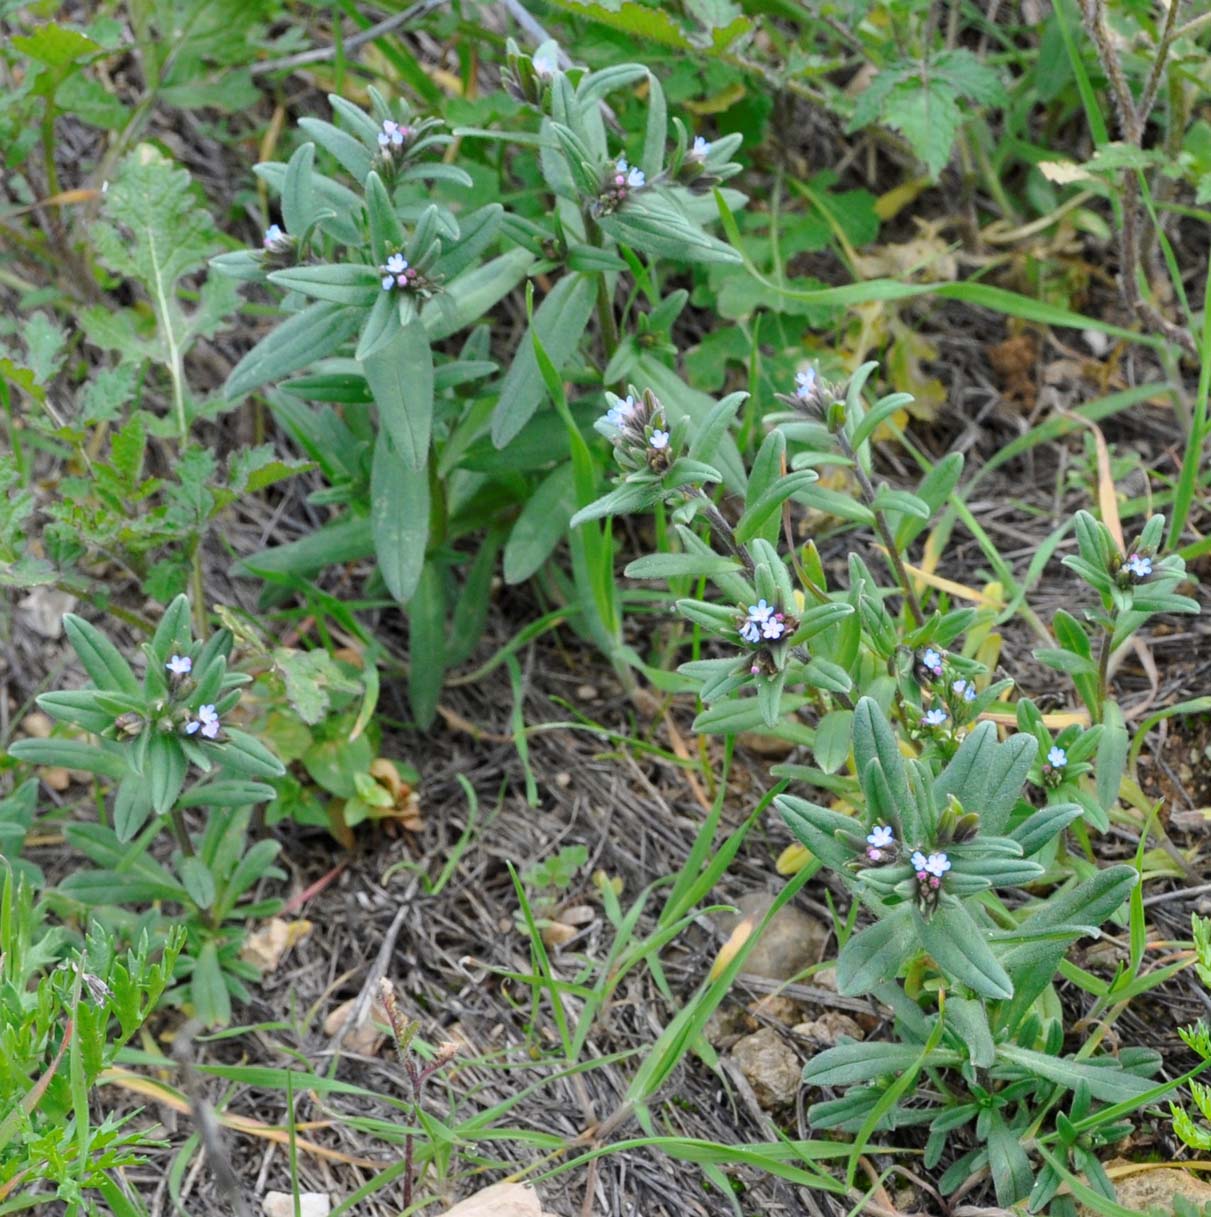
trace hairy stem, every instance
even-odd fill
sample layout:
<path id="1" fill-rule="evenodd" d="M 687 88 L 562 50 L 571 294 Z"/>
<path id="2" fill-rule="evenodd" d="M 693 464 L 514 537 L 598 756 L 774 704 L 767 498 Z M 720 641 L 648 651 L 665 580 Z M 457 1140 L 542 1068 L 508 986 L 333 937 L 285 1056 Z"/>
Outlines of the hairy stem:
<path id="1" fill-rule="evenodd" d="M 1109 677 L 1108 673 L 1112 639 L 1112 631 L 1107 629 L 1102 632 L 1098 660 L 1098 703 L 1096 707 L 1091 707 L 1091 711 L 1096 715 L 1096 721 L 1102 721 L 1105 703 L 1109 695 Z"/>
<path id="2" fill-rule="evenodd" d="M 754 576 L 755 570 L 751 557 L 736 540 L 732 527 L 702 487 L 695 487 L 694 491 L 702 505 L 702 511 L 711 527 L 711 531 L 726 549 L 731 556 L 741 563 L 750 577 Z"/>
<path id="3" fill-rule="evenodd" d="M 835 437 L 842 452 L 852 463 L 867 505 L 873 513 L 876 530 L 883 544 L 886 560 L 893 576 L 900 588 L 915 626 L 919 627 L 924 623 L 925 617 L 914 586 L 905 568 L 901 554 L 882 510 L 875 507 L 875 489 L 844 432 L 837 430 Z"/>

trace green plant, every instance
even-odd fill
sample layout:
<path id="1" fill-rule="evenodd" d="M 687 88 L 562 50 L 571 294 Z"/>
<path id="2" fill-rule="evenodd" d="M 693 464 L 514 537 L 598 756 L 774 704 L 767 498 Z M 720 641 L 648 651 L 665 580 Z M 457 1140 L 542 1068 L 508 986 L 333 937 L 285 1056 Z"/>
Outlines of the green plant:
<path id="1" fill-rule="evenodd" d="M 228 630 L 217 631 L 204 643 L 192 641 L 189 601 L 182 595 L 171 603 L 143 651 L 147 665 L 141 681 L 110 639 L 81 618 L 69 614 L 63 627 L 91 683 L 82 689 L 43 694 L 37 701 L 47 714 L 94 737 L 95 742 L 64 736 L 16 741 L 9 754 L 32 765 L 62 765 L 91 773 L 107 785 L 113 804 L 101 798 L 99 822 L 69 824 L 66 838 L 96 865 L 67 876 L 54 897 L 84 916 L 117 906 L 166 901 L 181 905 L 188 949 L 179 960 L 178 975 L 188 978 L 172 994 L 181 1003 L 191 1002 L 205 1023 L 224 1022 L 230 1016 L 230 996 L 248 997 L 240 980 L 256 973 L 238 960 L 245 919 L 274 911 L 277 902 L 239 903 L 252 887 L 267 876 L 284 877 L 271 865 L 279 847 L 275 841 L 244 842 L 250 806 L 274 798 L 274 788 L 262 781 L 283 776 L 283 765 L 261 742 L 229 721 L 248 675 L 227 670 L 233 638 Z M 176 847 L 166 865 L 151 854 L 153 846 L 170 826 Z M 187 811 L 204 808 L 207 817 L 200 835 L 189 832 Z M 175 920 L 152 917 L 151 924 L 163 930 Z"/>
<path id="2" fill-rule="evenodd" d="M 812 866 L 833 869 L 854 897 L 836 964 L 842 994 L 871 994 L 895 1011 L 895 1035 L 888 1043 L 847 1043 L 819 1054 L 808 1064 L 804 1080 L 822 1087 L 845 1087 L 845 1097 L 815 1104 L 812 1126 L 856 1133 L 846 1182 L 852 1185 L 862 1147 L 877 1130 L 929 1123 L 926 1166 L 934 1167 L 959 1131 L 974 1121 L 976 1146 L 955 1158 L 941 1177 L 944 1192 L 988 1170 L 1002 1206 L 1029 1200 L 1031 1211 L 1072 1212 L 1070 1196 L 1056 1196 L 1070 1169 L 1083 1172 L 1103 1195 L 1114 1197 L 1094 1151 L 1130 1129 L 1123 1117 L 1173 1088 L 1150 1080 L 1161 1059 L 1151 1049 L 1124 1050 L 1118 1057 L 1096 1053 L 1100 1035 L 1063 1054 L 1066 1031 L 1054 983 L 1077 939 L 1099 933 L 1130 897 L 1132 958 L 1143 952 L 1143 908 L 1138 891 L 1138 864 L 1102 867 L 1062 850 L 1064 829 L 1106 828 L 1126 758 L 1109 702 L 1105 662 L 1098 681 L 1077 688 L 1100 720 L 1090 729 L 1068 727 L 1054 739 L 1043 715 L 1024 698 L 1016 708 L 1020 731 L 1001 741 L 994 723 L 978 720 L 1009 690 L 1009 681 L 987 683 L 985 670 L 960 638 L 977 632 L 980 614 L 924 604 L 903 557 L 912 542 L 955 488 L 962 462 L 944 463 L 929 471 L 914 494 L 875 485 L 871 473 L 870 437 L 903 403 L 899 394 L 866 406 L 861 395 L 874 365 L 864 365 L 845 387 L 825 383 L 810 367 L 783 401 L 794 411 L 772 422 L 747 479 L 747 494 L 734 524 L 703 487 L 723 481 L 711 462 L 741 395 L 723 399 L 699 429 L 666 420 L 660 400 L 651 390 L 614 399 L 601 428 L 612 437 L 620 484 L 572 521 L 665 505 L 678 548 L 638 559 L 627 574 L 668 581 L 671 591 L 713 583 L 720 600 L 682 595 L 674 601 L 695 648 L 723 651 L 679 666 L 706 706 L 695 729 L 726 734 L 764 730 L 809 745 L 817 765 L 776 770 L 843 794 L 848 814 L 784 793 L 775 800 Z M 1075 521 L 1081 554 L 1064 560 L 1103 595 L 1103 612 L 1091 615 L 1107 655 L 1157 612 L 1198 612 L 1198 603 L 1174 593 L 1185 572 L 1180 557 L 1157 555 L 1164 519 L 1153 518 L 1126 550 L 1110 544 L 1110 530 L 1084 512 Z M 849 591 L 829 592 L 822 564 L 810 546 L 783 556 L 786 507 L 793 500 L 868 527 L 878 535 L 901 608 L 894 617 L 887 594 L 852 552 Z M 816 484 L 815 466 L 838 460 L 855 475 L 863 501 L 846 501 Z M 1068 650 L 1039 652 L 1039 658 L 1078 677 L 1099 677 L 1094 664 L 1069 664 L 1074 642 L 1057 622 L 1057 635 Z M 1122 972 L 1097 990 L 1106 1004 L 1140 991 Z M 920 1077 L 936 1081 L 929 1102 L 913 1090 Z M 1046 895 L 1009 896 L 1047 883 Z"/>
<path id="3" fill-rule="evenodd" d="M 270 227 L 263 250 L 231 252 L 211 261 L 215 270 L 279 287 L 292 314 L 249 352 L 231 374 L 225 391 L 233 399 L 270 382 L 283 382 L 271 399 L 286 427 L 331 483 L 322 501 L 345 510 L 316 535 L 243 562 L 253 574 L 309 575 L 330 563 L 373 555 L 387 589 L 408 611 L 412 636 L 410 691 L 417 721 L 431 722 L 445 669 L 467 657 L 481 632 L 487 580 L 503 543 L 505 577 L 515 583 L 538 573 L 565 533 L 568 517 L 597 491 L 598 461 L 585 441 L 586 413 L 565 409 L 554 386 L 560 375 L 613 384 L 626 368 L 656 363 L 687 293 L 661 287 L 663 261 L 731 262 L 737 255 L 702 227 L 715 213 L 708 190 L 739 169 L 729 158 L 740 140 L 692 141 L 676 119 L 672 148 L 663 91 L 645 67 L 628 63 L 600 73 L 557 67 L 548 55 L 526 56 L 509 49 L 509 85 L 540 117 L 538 132 L 458 128 L 456 137 L 538 148 L 537 219 L 507 211 L 495 200 L 476 206 L 469 173 L 434 156 L 453 139 L 435 119 L 417 119 L 373 89 L 371 114 L 334 95 L 330 99 L 338 125 L 307 117 L 299 123 L 307 137 L 287 163 L 259 165 L 257 172 L 280 197 L 283 224 Z M 609 532 L 574 536 L 572 584 L 552 570 L 553 591 L 575 605 L 575 621 L 612 659 L 625 664 L 616 599 L 608 572 Z M 537 307 L 527 295 L 530 329 L 491 395 L 475 387 L 496 372 L 482 317 L 525 279 L 555 280 Z M 605 95 L 643 83 L 648 91 L 647 117 L 636 165 L 607 133 L 601 108 Z M 478 554 L 470 560 L 453 545 L 467 535 L 477 536 Z M 354 189 L 319 167 L 326 156 L 337 164 Z M 686 391 L 676 408 L 696 413 L 699 400 Z M 341 404 L 342 412 L 306 406 L 298 399 Z M 556 393 L 556 413 L 539 412 L 547 394 Z M 461 592 L 453 572 L 464 566 Z M 312 374 L 283 379 L 311 365 Z"/>
<path id="4" fill-rule="evenodd" d="M 122 1169 L 143 1164 L 145 1149 L 161 1144 L 131 1122 L 137 1114 L 93 1121 L 91 1103 L 100 1077 L 155 1008 L 172 975 L 185 935 L 177 928 L 155 946 L 144 932 L 132 950 L 120 952 L 113 936 L 93 922 L 83 937 L 47 925 L 45 904 L 35 903 L 30 886 L 0 859 L 0 1097 L 5 1115 L 0 1122 L 0 1207 L 5 1213 L 44 1208 L 57 1201 L 72 1216 L 98 1212 L 98 1199 L 114 1214 L 137 1215 L 145 1211 L 122 1177 Z"/>

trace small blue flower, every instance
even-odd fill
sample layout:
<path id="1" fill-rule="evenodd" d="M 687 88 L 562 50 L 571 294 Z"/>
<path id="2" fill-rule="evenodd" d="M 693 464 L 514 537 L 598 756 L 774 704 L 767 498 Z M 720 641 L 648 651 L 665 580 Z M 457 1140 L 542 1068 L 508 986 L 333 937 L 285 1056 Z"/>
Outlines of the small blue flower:
<path id="1" fill-rule="evenodd" d="M 702 162 L 704 162 L 711 149 L 711 144 L 701 136 L 696 136 L 691 147 L 687 153 L 687 159 Z"/>
<path id="2" fill-rule="evenodd" d="M 891 826 L 876 825 L 866 837 L 866 841 L 873 847 L 880 849 L 891 845 L 894 841 L 894 832 Z"/>
<path id="3" fill-rule="evenodd" d="M 927 868 L 928 860 L 921 850 L 917 850 L 912 853 L 910 862 L 915 872 L 921 877 L 927 873 Z"/>
<path id="4" fill-rule="evenodd" d="M 948 717 L 947 711 L 940 707 L 934 707 L 926 712 L 922 718 L 922 725 L 932 727 L 938 727 L 945 723 Z"/>
<path id="5" fill-rule="evenodd" d="M 665 430 L 656 429 L 652 431 L 649 440 L 650 447 L 655 450 L 663 450 L 669 448 L 670 438 L 670 433 Z"/>
<path id="6" fill-rule="evenodd" d="M 940 879 L 951 868 L 952 864 L 944 852 L 930 854 L 926 860 L 924 870 Z"/>
<path id="7" fill-rule="evenodd" d="M 173 654 L 165 666 L 173 676 L 183 676 L 189 674 L 192 669 L 192 659 L 188 656 L 181 656 Z"/>
<path id="8" fill-rule="evenodd" d="M 1152 573 L 1152 561 L 1150 557 L 1132 553 L 1125 564 L 1131 574 L 1138 579 L 1144 579 Z"/>
<path id="9" fill-rule="evenodd" d="M 278 242 L 284 239 L 286 234 L 276 223 L 270 225 L 264 234 L 263 243 L 263 247 L 267 249 Z"/>
<path id="10" fill-rule="evenodd" d="M 1068 760 L 1066 750 L 1054 744 L 1050 749 L 1047 755 L 1047 761 L 1050 766 L 1055 769 L 1060 769 L 1065 767 Z"/>
<path id="11" fill-rule="evenodd" d="M 977 696 L 977 692 L 973 684 L 963 679 L 959 679 L 953 682 L 952 687 L 953 692 L 961 696 L 965 702 L 973 702 Z"/>
<path id="12" fill-rule="evenodd" d="M 391 147 L 401 147 L 410 133 L 409 129 L 391 120 L 384 120 L 380 131 L 377 136 L 377 141 L 380 147 L 387 149 Z"/>
<path id="13" fill-rule="evenodd" d="M 808 399 L 814 391 L 817 379 L 817 374 L 814 367 L 809 367 L 796 373 L 796 383 L 795 396 L 801 399 Z"/>
<path id="14" fill-rule="evenodd" d="M 613 398 L 614 404 L 610 406 L 603 420 L 613 427 L 621 429 L 635 414 L 638 408 L 638 402 L 631 394 L 624 399 Z"/>
<path id="15" fill-rule="evenodd" d="M 204 737 L 212 740 L 217 738 L 221 728 L 221 724 L 214 705 L 207 704 L 200 707 L 197 714 L 197 719 L 186 724 L 185 729 L 186 734 L 192 735 L 200 731 Z"/>
<path id="16" fill-rule="evenodd" d="M 745 620 L 739 629 L 740 636 L 747 642 L 755 644 L 760 641 L 760 625 L 750 618 Z"/>
<path id="17" fill-rule="evenodd" d="M 559 53 L 557 44 L 553 40 L 544 43 L 532 55 L 531 62 L 535 75 L 541 80 L 550 80 L 558 68 L 558 57 Z"/>
<path id="18" fill-rule="evenodd" d="M 922 665 L 936 676 L 941 676 L 943 669 L 943 663 L 941 655 L 938 651 L 931 647 L 926 650 L 921 659 Z"/>
<path id="19" fill-rule="evenodd" d="M 764 622 L 769 619 L 774 612 L 774 608 L 763 598 L 755 605 L 750 605 L 748 611 L 749 619 L 759 624 Z"/>
<path id="20" fill-rule="evenodd" d="M 783 614 L 779 613 L 766 620 L 761 626 L 763 639 L 777 641 L 785 635 L 786 629 Z"/>

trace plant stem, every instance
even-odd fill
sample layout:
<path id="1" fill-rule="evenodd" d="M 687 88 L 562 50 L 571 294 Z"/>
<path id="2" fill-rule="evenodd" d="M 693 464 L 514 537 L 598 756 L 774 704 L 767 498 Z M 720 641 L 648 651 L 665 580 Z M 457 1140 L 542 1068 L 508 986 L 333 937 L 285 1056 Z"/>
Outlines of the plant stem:
<path id="1" fill-rule="evenodd" d="M 1101 722 L 1104 715 L 1104 706 L 1109 694 L 1109 686 L 1108 669 L 1111 650 L 1112 632 L 1108 628 L 1102 632 L 1098 661 L 1098 703 L 1096 707 L 1091 707 L 1091 711 L 1095 714 L 1097 722 Z"/>
<path id="2" fill-rule="evenodd" d="M 608 365 L 617 351 L 620 344 L 620 337 L 609 287 L 607 283 L 606 272 L 602 271 L 597 277 L 597 296 L 596 307 L 605 353 L 605 364 Z M 604 248 L 602 231 L 592 216 L 585 214 L 586 239 L 588 243 L 599 248 Z"/>
<path id="3" fill-rule="evenodd" d="M 179 807 L 175 806 L 171 809 L 170 818 L 174 832 L 183 853 L 186 857 L 193 857 L 195 852 L 186 827 L 183 814 Z"/>
<path id="4" fill-rule="evenodd" d="M 846 435 L 838 429 L 834 435 L 844 456 L 851 461 L 860 485 L 864 498 L 874 517 L 875 526 L 885 550 L 885 557 L 893 576 L 902 590 L 909 613 L 916 627 L 923 625 L 925 617 L 915 589 L 904 566 L 903 560 L 882 510 L 874 506 L 876 492 Z"/>
<path id="5" fill-rule="evenodd" d="M 694 492 L 702 504 L 703 513 L 707 519 L 713 533 L 728 551 L 731 556 L 741 563 L 751 578 L 756 571 L 750 555 L 736 541 L 732 527 L 702 487 L 694 487 Z"/>

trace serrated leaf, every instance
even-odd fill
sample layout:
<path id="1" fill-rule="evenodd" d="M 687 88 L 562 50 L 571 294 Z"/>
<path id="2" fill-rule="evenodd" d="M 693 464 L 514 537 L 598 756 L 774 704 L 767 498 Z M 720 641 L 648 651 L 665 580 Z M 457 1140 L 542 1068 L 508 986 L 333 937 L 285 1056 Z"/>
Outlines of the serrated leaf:
<path id="1" fill-rule="evenodd" d="M 141 145 L 123 160 L 104 197 L 102 216 L 92 227 L 89 235 L 102 262 L 115 273 L 138 281 L 146 292 L 157 322 L 149 346 L 155 358 L 179 375 L 184 354 L 197 336 L 215 325 L 215 310 L 230 312 L 237 300 L 230 286 L 207 307 L 186 312 L 177 294 L 181 278 L 202 268 L 221 245 L 218 231 L 209 213 L 200 206 L 188 172 L 173 165 L 150 145 Z M 143 353 L 137 344 L 131 353 L 139 357 Z"/>

